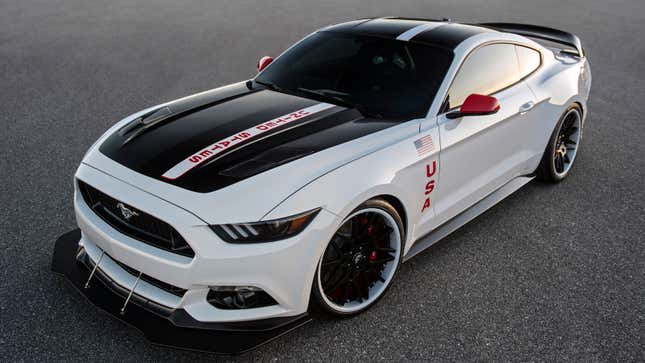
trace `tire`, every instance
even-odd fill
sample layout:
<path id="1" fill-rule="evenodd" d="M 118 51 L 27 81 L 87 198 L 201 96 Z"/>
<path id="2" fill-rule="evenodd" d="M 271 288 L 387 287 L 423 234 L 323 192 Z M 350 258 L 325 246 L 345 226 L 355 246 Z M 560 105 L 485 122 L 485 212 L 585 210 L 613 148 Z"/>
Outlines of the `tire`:
<path id="1" fill-rule="evenodd" d="M 312 287 L 312 300 L 317 310 L 335 317 L 346 317 L 356 315 L 374 305 L 385 293 L 391 285 L 401 264 L 404 242 L 404 230 L 402 220 L 395 208 L 384 200 L 372 199 L 359 206 L 345 219 L 328 244 L 318 263 Z"/>
<path id="2" fill-rule="evenodd" d="M 582 138 L 583 125 L 582 120 L 582 111 L 577 104 L 572 104 L 563 114 L 555 127 L 536 172 L 538 179 L 547 182 L 556 183 L 561 181 L 568 176 L 579 150 L 580 142 Z"/>

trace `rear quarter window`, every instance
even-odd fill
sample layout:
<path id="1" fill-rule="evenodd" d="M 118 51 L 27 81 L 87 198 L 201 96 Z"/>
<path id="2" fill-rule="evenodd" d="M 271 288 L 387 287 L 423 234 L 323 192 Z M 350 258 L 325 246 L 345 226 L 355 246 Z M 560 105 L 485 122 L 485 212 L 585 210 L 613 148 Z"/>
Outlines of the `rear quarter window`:
<path id="1" fill-rule="evenodd" d="M 539 67 L 541 63 L 541 56 L 539 52 L 533 49 L 527 47 L 516 45 L 515 47 L 516 49 L 520 71 L 520 77 L 523 78 L 529 75 Z"/>
<path id="2" fill-rule="evenodd" d="M 518 82 L 521 78 L 519 74 L 517 53 L 513 44 L 498 43 L 483 46 L 470 53 L 459 69 L 448 92 L 448 109 L 459 107 L 468 96 L 473 93 L 487 95 L 491 95 Z"/>

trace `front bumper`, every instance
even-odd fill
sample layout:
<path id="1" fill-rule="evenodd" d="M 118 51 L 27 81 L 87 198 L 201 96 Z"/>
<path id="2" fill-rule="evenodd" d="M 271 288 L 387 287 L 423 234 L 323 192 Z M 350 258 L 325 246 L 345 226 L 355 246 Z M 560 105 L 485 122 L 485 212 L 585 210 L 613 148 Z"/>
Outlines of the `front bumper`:
<path id="1" fill-rule="evenodd" d="M 241 353 L 256 347 L 289 332 L 311 321 L 307 313 L 294 316 L 273 318 L 251 321 L 218 323 L 210 322 L 201 322 L 193 318 L 182 308 L 169 309 L 137 294 L 132 295 L 122 314 L 121 311 L 127 298 L 128 291 L 115 282 L 98 268 L 90 281 L 89 287 L 85 288 L 93 266 L 93 262 L 79 243 L 81 236 L 80 230 L 76 229 L 61 236 L 56 241 L 51 270 L 66 277 L 73 286 L 92 303 L 114 317 L 138 329 L 154 344 L 184 349 L 204 351 L 225 354 Z"/>
<path id="2" fill-rule="evenodd" d="M 178 297 L 143 281 L 136 288 L 134 292 L 167 307 L 184 309 L 194 320 L 206 323 L 223 323 L 261 320 L 271 318 L 297 316 L 307 311 L 312 283 L 317 262 L 340 222 L 337 216 L 323 209 L 306 229 L 295 237 L 271 243 L 233 244 L 222 241 L 203 220 L 184 209 L 89 166 L 81 164 L 75 178 L 134 208 L 169 224 L 183 236 L 196 255 L 192 258 L 179 255 L 152 246 L 118 231 L 96 214 L 84 200 L 77 188 L 74 204 L 77 223 L 81 231 L 80 245 L 84 248 L 90 259 L 97 262 L 103 252 L 110 257 L 100 265 L 108 275 L 126 288 L 133 287 L 138 271 L 158 281 L 186 291 L 182 296 Z M 230 310 L 218 309 L 207 301 L 209 289 L 214 286 L 253 286 L 261 289 L 271 296 L 278 304 L 257 308 Z M 132 269 L 135 273 L 127 273 L 122 266 Z M 221 204 L 215 203 L 213 208 L 226 208 Z"/>

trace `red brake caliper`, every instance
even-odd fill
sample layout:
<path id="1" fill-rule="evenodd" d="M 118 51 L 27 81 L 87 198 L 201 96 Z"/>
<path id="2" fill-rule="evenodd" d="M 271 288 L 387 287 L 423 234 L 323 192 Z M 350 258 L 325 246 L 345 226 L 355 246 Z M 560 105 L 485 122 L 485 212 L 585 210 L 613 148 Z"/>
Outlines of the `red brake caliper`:
<path id="1" fill-rule="evenodd" d="M 372 262 L 377 260 L 378 256 L 378 255 L 377 251 L 372 251 L 369 256 L 369 260 Z"/>
<path id="2" fill-rule="evenodd" d="M 368 258 L 370 259 L 368 260 L 372 262 L 378 259 L 378 254 L 376 250 L 371 252 Z M 367 233 L 370 237 L 372 234 L 374 225 L 370 225 L 367 230 Z"/>

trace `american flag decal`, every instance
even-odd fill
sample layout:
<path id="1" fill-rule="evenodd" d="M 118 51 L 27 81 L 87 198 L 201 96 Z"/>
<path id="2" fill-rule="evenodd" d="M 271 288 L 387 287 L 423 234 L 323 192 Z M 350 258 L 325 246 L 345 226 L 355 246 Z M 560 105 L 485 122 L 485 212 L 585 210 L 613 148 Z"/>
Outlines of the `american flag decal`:
<path id="1" fill-rule="evenodd" d="M 419 156 L 422 156 L 427 154 L 433 150 L 434 150 L 434 146 L 432 138 L 430 135 L 427 135 L 423 137 L 414 141 L 414 144 L 416 149 Z"/>

